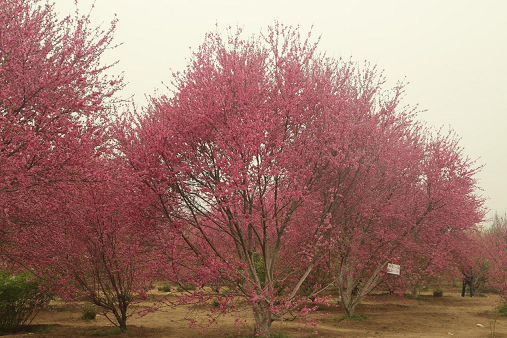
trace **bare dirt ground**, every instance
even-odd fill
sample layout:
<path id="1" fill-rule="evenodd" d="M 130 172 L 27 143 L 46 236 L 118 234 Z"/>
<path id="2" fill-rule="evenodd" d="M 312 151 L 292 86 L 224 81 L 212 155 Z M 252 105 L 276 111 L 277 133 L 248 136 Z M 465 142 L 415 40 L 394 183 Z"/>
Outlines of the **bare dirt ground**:
<path id="1" fill-rule="evenodd" d="M 507 338 L 507 317 L 493 316 L 492 311 L 499 301 L 499 297 L 495 295 L 462 298 L 457 292 L 446 292 L 442 298 L 435 298 L 429 293 L 424 293 L 417 299 L 408 299 L 396 296 L 369 296 L 366 302 L 357 308 L 357 315 L 367 316 L 361 321 L 340 319 L 344 313 L 342 307 L 327 307 L 311 314 L 321 322 L 317 327 L 306 326 L 305 322 L 294 321 L 274 322 L 272 328 L 272 333 L 282 333 L 291 338 L 316 337 L 328 338 L 333 337 L 361 338 L 370 337 L 382 338 L 413 337 L 454 337 L 480 338 L 492 337 L 492 327 L 497 338 Z M 187 338 L 200 337 L 225 338 L 248 337 L 252 330 L 251 322 L 242 327 L 234 324 L 236 315 L 220 319 L 219 325 L 206 330 L 190 328 L 184 317 L 189 314 L 187 307 L 178 308 L 165 308 L 141 317 L 136 314 L 128 321 L 129 333 L 125 336 L 135 338 L 161 338 L 170 337 Z M 114 328 L 102 315 L 93 320 L 83 320 L 79 303 L 69 304 L 52 302 L 53 311 L 41 311 L 35 319 L 29 332 L 23 332 L 3 337 L 18 338 L 25 335 L 36 338 L 86 337 L 97 336 L 119 337 Z M 195 314 L 196 319 L 205 318 L 203 314 Z M 162 296 L 162 292 L 155 292 L 155 296 Z M 246 309 L 243 317 L 250 317 Z"/>

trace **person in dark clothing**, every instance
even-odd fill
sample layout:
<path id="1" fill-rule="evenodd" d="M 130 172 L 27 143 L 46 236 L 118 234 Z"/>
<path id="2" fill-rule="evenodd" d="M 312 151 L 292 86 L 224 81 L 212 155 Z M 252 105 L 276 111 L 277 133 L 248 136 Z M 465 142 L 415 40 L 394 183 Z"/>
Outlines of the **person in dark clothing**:
<path id="1" fill-rule="evenodd" d="M 473 277 L 471 269 L 470 268 L 462 271 L 463 275 L 463 283 L 462 292 L 461 296 L 464 298 L 467 285 L 469 286 L 470 290 L 470 297 L 473 297 Z"/>

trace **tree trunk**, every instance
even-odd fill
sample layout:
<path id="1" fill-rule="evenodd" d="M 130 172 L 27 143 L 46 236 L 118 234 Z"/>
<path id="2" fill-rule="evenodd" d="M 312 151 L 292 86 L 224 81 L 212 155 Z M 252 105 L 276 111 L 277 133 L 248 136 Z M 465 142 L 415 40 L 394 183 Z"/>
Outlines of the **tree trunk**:
<path id="1" fill-rule="evenodd" d="M 355 309 L 356 305 L 356 302 L 354 302 L 354 297 L 353 292 L 357 287 L 358 286 L 353 284 L 354 280 L 351 278 L 347 278 L 347 282 L 346 286 L 342 283 L 338 285 L 338 286 L 340 290 L 341 302 L 345 310 L 347 315 L 351 317 L 352 315 L 353 317 Z M 340 280 L 343 281 L 343 279 Z"/>
<path id="2" fill-rule="evenodd" d="M 354 301 L 354 297 L 352 296 L 351 291 L 348 290 L 343 293 L 342 300 L 342 304 L 344 307 L 346 314 L 350 317 L 354 316 L 355 309 L 357 304 L 358 303 Z"/>
<path id="3" fill-rule="evenodd" d="M 355 262 L 351 262 L 341 270 L 335 283 L 340 290 L 341 301 L 345 309 L 347 315 L 350 317 L 354 316 L 356 306 L 361 303 L 366 296 L 377 286 L 379 278 L 380 278 L 382 269 L 387 265 L 387 262 L 380 263 L 366 280 L 366 275 L 358 276 L 354 276 Z"/>
<path id="4" fill-rule="evenodd" d="M 123 333 L 127 332 L 126 319 L 121 318 L 123 319 L 119 320 L 119 327 L 121 332 Z"/>
<path id="5" fill-rule="evenodd" d="M 356 304 L 350 303 L 349 302 L 348 306 L 345 306 L 345 309 L 346 313 L 349 317 L 353 317 L 355 312 Z"/>
<path id="6" fill-rule="evenodd" d="M 413 298 L 417 298 L 418 296 L 418 284 L 417 284 L 413 285 L 413 286 L 411 290 L 411 294 Z"/>
<path id="7" fill-rule="evenodd" d="M 120 309 L 121 313 L 120 313 L 115 309 L 114 308 L 113 313 L 115 317 L 121 332 L 123 333 L 127 332 L 127 324 L 126 326 L 127 318 L 127 313 L 126 308 L 124 308 Z"/>
<path id="8" fill-rule="evenodd" d="M 271 313 L 267 304 L 258 304 L 254 306 L 253 310 L 256 323 L 255 334 L 259 337 L 270 337 L 270 333 L 271 325 L 273 321 L 273 317 Z"/>

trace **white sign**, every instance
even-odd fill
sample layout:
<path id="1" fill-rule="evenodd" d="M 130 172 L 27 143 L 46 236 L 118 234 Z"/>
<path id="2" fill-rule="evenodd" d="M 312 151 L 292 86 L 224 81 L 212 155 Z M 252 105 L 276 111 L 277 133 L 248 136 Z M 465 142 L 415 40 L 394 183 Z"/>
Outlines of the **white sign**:
<path id="1" fill-rule="evenodd" d="M 387 269 L 387 273 L 391 274 L 400 275 L 400 265 L 388 263 Z"/>

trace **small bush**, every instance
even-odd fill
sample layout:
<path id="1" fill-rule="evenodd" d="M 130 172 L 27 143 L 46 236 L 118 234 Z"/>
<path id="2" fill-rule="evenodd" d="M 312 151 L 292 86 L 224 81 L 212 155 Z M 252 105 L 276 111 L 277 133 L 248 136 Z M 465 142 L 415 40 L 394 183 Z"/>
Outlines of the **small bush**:
<path id="1" fill-rule="evenodd" d="M 220 307 L 220 303 L 215 299 L 214 298 L 211 302 L 211 306 L 216 308 Z"/>
<path id="2" fill-rule="evenodd" d="M 82 310 L 82 318 L 86 320 L 93 320 L 96 318 L 97 312 L 96 306 L 93 304 L 88 303 L 88 304 L 83 305 Z"/>
<path id="3" fill-rule="evenodd" d="M 11 332 L 19 330 L 25 324 L 29 324 L 33 319 L 39 310 L 49 302 L 51 296 L 46 293 L 42 293 L 40 290 L 41 281 L 33 276 L 29 271 L 14 275 L 4 271 L 0 271 L 0 332 Z"/>
<path id="4" fill-rule="evenodd" d="M 444 291 L 440 289 L 436 289 L 438 290 L 434 290 L 433 293 L 433 297 L 443 297 Z"/>
<path id="5" fill-rule="evenodd" d="M 507 316 L 507 303 L 503 302 L 499 304 L 496 309 L 498 316 L 505 317 Z"/>
<path id="6" fill-rule="evenodd" d="M 170 283 L 169 285 L 168 283 L 158 287 L 158 291 L 165 292 L 171 292 L 171 288 Z"/>

